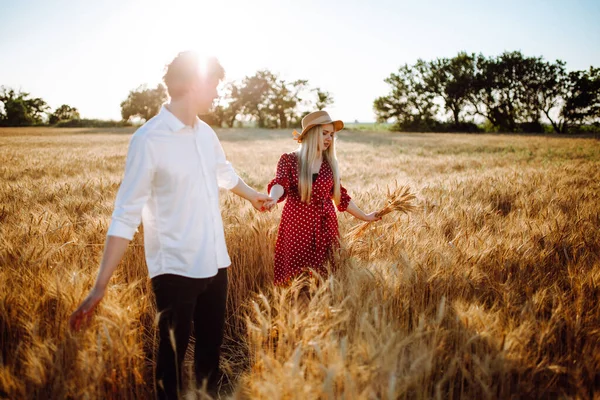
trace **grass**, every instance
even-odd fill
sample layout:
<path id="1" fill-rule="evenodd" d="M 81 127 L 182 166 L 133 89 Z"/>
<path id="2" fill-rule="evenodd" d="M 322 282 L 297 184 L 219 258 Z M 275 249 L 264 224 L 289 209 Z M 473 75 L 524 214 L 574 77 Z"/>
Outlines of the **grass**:
<path id="1" fill-rule="evenodd" d="M 386 216 L 363 235 L 345 240 L 340 271 L 312 288 L 308 303 L 299 300 L 297 287 L 272 290 L 272 257 L 281 208 L 270 214 L 257 214 L 248 204 L 228 193 L 221 194 L 222 212 L 232 262 L 223 365 L 231 382 L 230 397 L 274 399 L 305 398 L 525 398 L 558 397 L 593 398 L 600 387 L 600 226 L 600 143 L 596 140 L 507 135 L 397 134 L 386 132 L 350 131 L 339 134 L 338 151 L 343 181 L 357 204 L 368 212 L 383 207 L 388 187 L 397 183 L 412 189 L 419 210 L 406 216 Z M 152 396 L 155 336 L 155 309 L 144 260 L 141 234 L 136 235 L 89 329 L 76 335 L 67 330 L 68 317 L 93 284 L 122 171 L 131 129 L 72 129 L 24 128 L 0 130 L 0 375 L 0 398 L 147 398 Z M 273 175 L 279 155 L 295 148 L 289 131 L 233 129 L 218 132 L 229 159 L 249 185 L 263 190 Z M 344 213 L 338 217 L 343 237 L 360 223 Z"/>

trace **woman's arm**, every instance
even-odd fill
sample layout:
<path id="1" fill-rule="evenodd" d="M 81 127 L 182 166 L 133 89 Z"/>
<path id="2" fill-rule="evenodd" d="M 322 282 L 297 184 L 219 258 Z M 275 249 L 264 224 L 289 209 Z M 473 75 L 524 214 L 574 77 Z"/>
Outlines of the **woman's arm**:
<path id="1" fill-rule="evenodd" d="M 269 196 L 274 200 L 272 201 L 278 202 L 278 201 L 284 193 L 284 187 L 278 184 L 274 184 L 276 185 L 273 185 L 270 191 Z"/>
<path id="2" fill-rule="evenodd" d="M 346 210 L 348 212 L 352 215 L 358 219 L 369 222 L 376 221 L 381 219 L 381 217 L 376 216 L 376 212 L 372 212 L 368 214 L 367 214 L 360 209 L 351 199 Z"/>
<path id="3" fill-rule="evenodd" d="M 270 202 L 265 203 L 267 209 L 269 210 L 277 205 L 277 203 L 284 201 L 287 196 L 290 184 L 292 163 L 294 162 L 292 157 L 287 154 L 283 154 L 279 159 L 275 178 L 267 185 L 267 190 L 269 194 Z"/>

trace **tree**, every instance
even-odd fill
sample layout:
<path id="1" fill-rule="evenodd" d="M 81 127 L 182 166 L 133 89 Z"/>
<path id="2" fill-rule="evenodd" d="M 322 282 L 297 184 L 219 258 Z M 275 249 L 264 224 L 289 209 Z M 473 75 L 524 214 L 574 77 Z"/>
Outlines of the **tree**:
<path id="1" fill-rule="evenodd" d="M 200 119 L 209 125 L 215 127 L 222 127 L 224 116 L 224 107 L 218 103 L 214 104 L 208 112 L 204 114 L 198 114 L 199 119 Z"/>
<path id="2" fill-rule="evenodd" d="M 273 84 L 268 99 L 270 113 L 274 120 L 276 127 L 284 129 L 288 128 L 289 122 L 297 118 L 296 112 L 298 104 L 303 100 L 299 97 L 300 92 L 308 85 L 308 80 L 297 80 L 289 83 L 282 79 L 277 78 Z"/>
<path id="3" fill-rule="evenodd" d="M 406 64 L 399 68 L 398 73 L 393 73 L 384 81 L 391 86 L 391 92 L 386 96 L 377 98 L 374 102 L 374 110 L 376 114 L 378 122 L 386 122 L 390 119 L 396 119 L 396 129 L 407 130 L 425 130 L 432 129 L 436 124 L 434 116 L 437 110 L 437 106 L 434 102 L 435 95 L 432 92 L 428 91 L 424 82 L 422 69 L 417 69 Z"/>
<path id="4" fill-rule="evenodd" d="M 145 84 L 130 92 L 126 100 L 121 103 L 121 113 L 123 121 L 128 121 L 133 117 L 138 117 L 146 121 L 150 119 L 158 113 L 161 106 L 168 98 L 166 90 L 164 86 L 159 83 L 155 89 L 148 89 Z"/>
<path id="5" fill-rule="evenodd" d="M 538 92 L 542 84 L 543 78 L 540 74 L 543 69 L 543 59 L 533 57 L 524 57 L 521 52 L 506 52 L 495 58 L 486 58 L 482 55 L 477 56 L 475 61 L 476 69 L 475 77 L 470 95 L 470 103 L 475 113 L 488 119 L 498 130 L 513 132 L 519 131 L 525 125 L 533 126 L 537 130 L 541 129 L 540 119 L 541 113 Z"/>
<path id="6" fill-rule="evenodd" d="M 473 84 L 473 89 L 470 93 L 470 102 L 474 109 L 474 113 L 488 119 L 492 125 L 501 129 L 513 131 L 516 125 L 514 113 L 514 106 L 516 103 L 516 95 L 514 87 L 518 83 L 510 81 L 511 76 L 509 63 L 500 61 L 493 58 L 489 59 L 480 54 L 476 59 L 476 70 L 477 70 Z"/>
<path id="7" fill-rule="evenodd" d="M 268 97 L 273 89 L 273 85 L 276 79 L 275 75 L 271 72 L 267 70 L 257 71 L 255 75 L 245 78 L 239 91 L 239 100 L 243 106 L 243 113 L 250 116 L 255 119 L 259 128 L 263 128 L 268 127 L 269 117 L 269 108 Z"/>
<path id="8" fill-rule="evenodd" d="M 51 114 L 49 119 L 49 123 L 53 125 L 61 121 L 76 120 L 80 120 L 80 115 L 77 109 L 68 105 L 64 104 L 59 107 Z"/>
<path id="9" fill-rule="evenodd" d="M 287 81 L 271 71 L 266 69 L 257 71 L 254 75 L 245 77 L 241 83 L 231 82 L 225 86 L 225 95 L 219 102 L 220 108 L 216 108 L 214 112 L 219 112 L 221 120 L 226 123 L 229 127 L 233 127 L 238 116 L 242 115 L 253 119 L 259 128 L 280 128 L 284 129 L 299 125 L 303 115 L 301 111 L 311 104 L 310 98 L 312 93 L 317 92 L 317 108 L 321 109 L 333 102 L 331 94 L 320 89 L 311 89 L 307 80 L 300 79 L 292 81 Z"/>
<path id="10" fill-rule="evenodd" d="M 230 96 L 229 111 L 226 110 L 232 125 L 239 112 L 256 120 L 258 128 L 286 128 L 298 120 L 298 107 L 302 102 L 301 94 L 308 86 L 308 80 L 297 80 L 289 82 L 268 70 L 261 70 L 252 76 L 245 78 L 240 86 L 231 87 Z"/>
<path id="11" fill-rule="evenodd" d="M 521 109 L 521 119 L 517 121 L 519 130 L 532 133 L 539 132 L 543 132 L 544 129 L 541 122 L 541 118 L 545 115 L 544 108 L 550 113 L 549 104 L 545 104 L 540 100 L 545 97 L 549 98 L 556 92 L 559 85 L 559 76 L 557 72 L 556 66 L 547 62 L 541 57 L 524 57 L 518 70 L 520 73 L 520 79 L 522 86 L 519 95 L 519 105 Z"/>
<path id="12" fill-rule="evenodd" d="M 317 110 L 322 110 L 329 106 L 333 104 L 334 100 L 331 94 L 332 93 L 326 92 L 328 91 L 323 91 L 319 88 L 317 88 L 312 91 L 316 92 L 317 97 L 316 104 L 315 106 Z"/>
<path id="13" fill-rule="evenodd" d="M 45 101 L 40 98 L 30 98 L 30 94 L 21 91 L 16 92 L 12 89 L 0 87 L 0 101 L 2 104 L 3 111 L 0 115 L 0 126 L 24 126 L 38 124 L 42 123 L 44 115 L 49 108 Z"/>
<path id="14" fill-rule="evenodd" d="M 560 114 L 562 118 L 562 132 L 567 133 L 570 127 L 588 123 L 599 122 L 600 116 L 600 68 L 591 67 L 586 71 L 571 71 L 565 81 L 564 94 L 564 105 Z"/>
<path id="15" fill-rule="evenodd" d="M 429 63 L 419 60 L 416 66 L 420 71 L 423 76 L 425 88 L 443 99 L 446 110 L 451 113 L 455 126 L 459 126 L 461 122 L 461 114 L 468 103 L 470 91 L 471 91 L 475 74 L 475 64 L 474 66 L 475 54 L 470 55 L 463 52 L 450 59 L 446 58 L 439 58 Z"/>
<path id="16" fill-rule="evenodd" d="M 550 122 L 555 132 L 561 132 L 563 124 L 559 119 L 560 115 L 554 112 L 555 109 L 559 109 L 564 102 L 567 75 L 564 61 L 557 60 L 555 63 L 545 62 L 536 63 L 534 67 L 536 78 L 535 83 L 531 88 L 532 94 L 537 102 L 537 107 L 540 111 Z"/>
<path id="17" fill-rule="evenodd" d="M 244 106 L 243 101 L 241 97 L 241 89 L 240 85 L 234 82 L 231 82 L 226 85 L 225 90 L 225 99 L 227 103 L 227 106 L 224 106 L 223 113 L 223 120 L 227 125 L 228 127 L 232 128 L 234 125 L 238 115 L 239 115 L 243 112 Z"/>
<path id="18" fill-rule="evenodd" d="M 477 131 L 478 127 L 474 123 L 464 121 L 465 115 L 485 117 L 496 130 L 509 131 L 544 132 L 543 120 L 548 120 L 556 132 L 567 132 L 573 129 L 591 125 L 600 127 L 600 69 L 592 67 L 588 70 L 567 72 L 563 61 L 548 62 L 541 57 L 526 57 L 520 51 L 502 53 L 496 57 L 487 58 L 483 55 L 467 54 L 463 52 L 452 58 L 439 58 L 430 62 L 419 60 L 413 65 L 404 65 L 384 81 L 391 86 L 390 94 L 375 99 L 374 109 L 379 122 L 396 119 L 396 128 L 403 130 L 443 129 Z M 436 119 L 437 101 L 442 100 L 446 111 L 452 114 L 453 126 L 445 126 Z"/>
<path id="19" fill-rule="evenodd" d="M 542 132 L 541 117 L 545 116 L 550 122 L 555 132 L 567 132 L 569 127 L 593 122 L 598 119 L 600 110 L 600 69 L 591 67 L 589 71 L 573 71 L 567 74 L 564 62 L 558 60 L 554 63 L 545 62 L 542 57 L 525 57 L 519 52 L 503 53 L 495 60 L 487 61 L 481 75 L 488 75 L 483 81 L 484 88 L 479 92 L 486 94 L 481 98 L 488 110 L 488 118 L 494 125 L 503 130 L 514 131 L 521 130 L 533 132 Z"/>

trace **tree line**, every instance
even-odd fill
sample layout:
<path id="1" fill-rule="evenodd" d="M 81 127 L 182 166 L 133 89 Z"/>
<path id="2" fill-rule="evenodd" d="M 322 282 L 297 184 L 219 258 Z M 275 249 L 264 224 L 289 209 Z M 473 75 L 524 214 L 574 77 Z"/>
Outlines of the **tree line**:
<path id="1" fill-rule="evenodd" d="M 238 82 L 226 82 L 220 96 L 209 113 L 200 117 L 211 125 L 233 127 L 245 121 L 253 121 L 259 128 L 286 128 L 299 126 L 302 118 L 309 110 L 322 109 L 334 103 L 330 92 L 309 86 L 308 80 L 302 79 L 290 81 L 283 79 L 277 74 L 265 69 L 245 78 Z M 103 121 L 93 120 L 81 120 L 77 108 L 65 104 L 52 111 L 43 99 L 32 97 L 29 93 L 16 91 L 5 87 L 0 87 L 0 126 L 24 126 L 48 124 L 58 126 L 82 126 L 86 124 L 101 126 Z M 169 99 L 165 88 L 161 83 L 152 89 L 144 85 L 130 91 L 126 99 L 120 104 L 122 120 L 115 124 L 126 124 L 132 121 L 147 121 L 159 112 L 161 105 Z"/>
<path id="2" fill-rule="evenodd" d="M 46 115 L 49 123 L 54 124 L 62 119 L 68 119 L 79 118 L 79 113 L 76 109 L 67 105 L 62 105 L 53 112 L 49 113 L 49 107 L 43 99 L 33 97 L 28 93 L 14 90 L 9 88 L 0 87 L 0 102 L 2 106 L 0 109 L 0 126 L 18 126 L 39 125 L 44 123 L 44 118 Z"/>
<path id="3" fill-rule="evenodd" d="M 86 126 L 87 127 L 100 127 L 123 126 L 128 124 L 122 121 L 107 121 L 92 119 L 81 119 L 78 109 L 66 104 L 61 105 L 52 111 L 46 101 L 38 97 L 34 97 L 29 93 L 2 86 L 0 88 L 0 126 L 8 127 L 31 126 L 42 126 L 46 125 L 72 127 Z"/>
<path id="4" fill-rule="evenodd" d="M 252 121 L 260 128 L 286 128 L 299 126 L 301 119 L 309 110 L 325 108 L 333 103 L 333 98 L 331 94 L 318 88 L 311 88 L 307 80 L 303 79 L 288 81 L 276 74 L 266 69 L 257 71 L 254 75 L 248 76 L 238 83 L 234 81 L 225 83 L 221 94 L 214 104 L 210 112 L 200 116 L 204 121 L 214 126 L 222 126 L 233 127 L 244 120 Z M 155 88 L 149 88 L 142 86 L 130 92 L 127 98 L 121 105 L 122 120 L 129 120 L 136 117 L 145 120 L 149 119 L 159 111 L 160 107 L 167 99 L 167 93 L 163 85 L 159 85 Z"/>
<path id="5" fill-rule="evenodd" d="M 516 50 L 492 57 L 462 52 L 451 58 L 438 58 L 432 61 L 418 60 L 414 65 L 405 64 L 384 80 L 390 87 L 389 93 L 374 100 L 373 107 L 379 122 L 393 121 L 395 130 L 410 131 L 476 131 L 484 129 L 492 131 L 513 132 L 544 132 L 546 126 L 556 133 L 565 133 L 583 130 L 600 130 L 600 69 L 591 67 L 587 70 L 567 71 L 565 61 L 548 62 L 541 57 L 529 57 Z M 483 120 L 483 127 L 476 123 Z"/>
<path id="6" fill-rule="evenodd" d="M 384 80 L 390 87 L 389 93 L 374 100 L 373 107 L 378 122 L 392 122 L 392 130 L 409 131 L 453 131 L 538 132 L 551 131 L 562 133 L 585 131 L 600 131 L 600 68 L 591 67 L 587 70 L 568 71 L 564 61 L 549 62 L 540 57 L 528 57 L 515 50 L 490 57 L 462 52 L 451 58 L 438 58 L 432 61 L 419 60 L 413 64 L 405 64 Z M 233 127 L 244 122 L 252 122 L 259 128 L 287 128 L 299 126 L 302 117 L 309 111 L 325 108 L 334 103 L 332 94 L 319 88 L 312 88 L 306 79 L 286 80 L 266 69 L 238 81 L 225 82 L 220 96 L 209 113 L 200 117 L 210 125 Z M 127 97 L 120 105 L 122 121 L 81 120 L 77 108 L 65 104 L 52 111 L 44 100 L 6 87 L 0 87 L 0 126 L 52 125 L 59 126 L 97 126 L 124 125 L 152 118 L 168 98 L 166 88 L 160 84 L 153 88 L 142 86 L 130 91 Z"/>

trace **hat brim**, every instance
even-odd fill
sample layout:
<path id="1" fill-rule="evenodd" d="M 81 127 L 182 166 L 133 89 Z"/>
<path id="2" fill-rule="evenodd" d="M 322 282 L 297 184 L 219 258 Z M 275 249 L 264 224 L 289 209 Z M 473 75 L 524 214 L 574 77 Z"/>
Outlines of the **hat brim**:
<path id="1" fill-rule="evenodd" d="M 304 128 L 296 140 L 300 141 L 307 131 L 316 126 L 322 125 L 333 124 L 334 128 L 334 132 L 338 132 L 344 128 L 344 124 L 343 121 L 339 120 L 334 120 L 336 121 L 326 121 L 321 123 L 308 125 L 306 128 Z"/>

